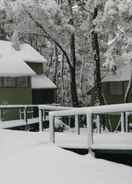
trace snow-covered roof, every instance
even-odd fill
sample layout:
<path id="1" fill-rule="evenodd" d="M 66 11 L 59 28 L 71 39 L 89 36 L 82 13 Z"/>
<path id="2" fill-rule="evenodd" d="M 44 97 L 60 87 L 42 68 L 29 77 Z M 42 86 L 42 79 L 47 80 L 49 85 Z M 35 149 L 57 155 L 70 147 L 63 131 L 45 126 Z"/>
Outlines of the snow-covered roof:
<path id="1" fill-rule="evenodd" d="M 124 81 L 128 81 L 130 79 L 131 69 L 132 71 L 132 66 L 130 64 L 127 64 L 120 66 L 115 73 L 111 72 L 107 73 L 107 74 L 102 80 L 102 82 L 110 82 L 114 81 L 115 82 Z"/>
<path id="2" fill-rule="evenodd" d="M 0 76 L 3 76 L 1 77 L 6 76 L 30 76 L 35 75 L 35 72 L 25 63 L 18 57 L 10 55 L 12 56 L 9 57 L 8 55 L 3 57 L 0 56 Z"/>
<path id="3" fill-rule="evenodd" d="M 0 56 L 4 56 L 2 57 L 6 56 L 10 57 L 11 56 L 15 56 L 22 59 L 24 62 L 28 62 L 41 63 L 46 62 L 46 59 L 38 52 L 32 47 L 29 44 L 23 43 L 20 45 L 20 49 L 19 50 L 15 50 L 15 48 L 11 45 L 13 44 L 9 41 L 0 40 Z"/>
<path id="4" fill-rule="evenodd" d="M 32 76 L 31 83 L 32 89 L 56 89 L 56 85 L 48 78 L 44 75 L 34 75 L 36 76 Z"/>

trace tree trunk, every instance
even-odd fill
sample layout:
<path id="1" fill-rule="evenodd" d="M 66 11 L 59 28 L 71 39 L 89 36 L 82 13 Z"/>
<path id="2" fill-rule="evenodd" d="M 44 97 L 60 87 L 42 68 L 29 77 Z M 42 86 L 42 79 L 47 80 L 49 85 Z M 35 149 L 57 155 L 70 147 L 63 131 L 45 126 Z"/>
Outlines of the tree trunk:
<path id="1" fill-rule="evenodd" d="M 62 53 L 62 57 L 61 68 L 61 104 L 64 105 L 64 85 L 65 87 L 64 82 L 65 84 L 64 77 L 64 56 Z"/>
<path id="2" fill-rule="evenodd" d="M 71 83 L 71 93 L 72 101 L 72 105 L 75 107 L 79 106 L 79 104 L 77 92 L 76 77 L 76 56 L 75 41 L 75 33 L 72 33 L 70 39 L 70 49 L 71 59 L 71 63 L 72 67 L 70 67 L 70 72 L 71 80 L 70 85 Z M 72 8 L 72 1 L 70 0 L 68 0 L 69 9 L 71 18 L 70 21 L 70 23 L 73 27 L 74 25 L 73 11 Z"/>
<path id="3" fill-rule="evenodd" d="M 84 70 L 83 72 L 85 65 L 84 55 L 83 57 L 82 55 L 82 59 L 80 60 L 82 60 L 80 72 L 80 87 L 81 91 L 83 87 L 83 74 Z"/>
<path id="4" fill-rule="evenodd" d="M 95 27 L 93 24 L 93 29 L 91 37 L 92 37 L 92 44 L 94 56 L 95 64 L 95 84 L 97 91 L 97 97 L 99 101 L 100 106 L 101 105 L 104 105 L 104 99 L 102 93 L 102 87 L 101 78 L 100 63 L 100 50 L 99 46 L 98 35 L 96 31 L 95 32 Z M 98 14 L 98 8 L 99 7 L 95 8 L 93 16 L 93 20 L 94 22 L 94 18 L 95 20 Z"/>
<path id="5" fill-rule="evenodd" d="M 96 90 L 97 94 L 97 98 L 99 102 L 99 105 L 103 105 L 105 104 L 104 99 L 102 93 L 102 87 L 101 78 L 100 63 L 100 51 L 98 38 L 98 34 L 95 29 L 95 25 L 93 23 L 93 30 L 91 34 L 92 40 L 92 46 L 94 55 L 95 67 L 95 85 L 97 92 Z M 100 130 L 101 132 L 101 127 L 102 125 L 104 130 L 107 123 L 107 115 L 100 115 L 100 121 L 101 121 L 100 126 Z M 98 8 L 97 6 L 94 10 L 94 14 L 93 15 L 92 20 L 93 22 L 96 18 L 98 14 Z"/>
<path id="6" fill-rule="evenodd" d="M 95 68 L 95 84 L 97 91 L 97 97 L 99 101 L 100 106 L 101 105 L 104 105 L 104 99 L 102 95 L 102 87 L 101 78 L 100 63 L 100 53 L 99 49 L 98 36 L 96 32 L 94 30 L 92 33 L 92 44 L 94 52 Z"/>
<path id="7" fill-rule="evenodd" d="M 72 103 L 73 107 L 78 107 L 79 105 L 77 93 L 76 80 L 76 75 L 75 68 L 71 67 L 73 68 L 70 68 L 70 79 L 71 77 L 70 84 L 71 91 Z"/>
<path id="8" fill-rule="evenodd" d="M 75 47 L 75 37 L 74 32 L 71 36 L 70 49 L 71 56 L 72 66 L 70 69 L 71 83 L 70 81 L 71 85 L 71 93 L 72 101 L 72 105 L 75 107 L 79 106 L 78 98 L 77 93 L 76 77 L 76 62 Z"/>
<path id="9" fill-rule="evenodd" d="M 55 44 L 54 51 L 54 58 L 55 56 L 54 63 L 54 72 L 53 81 L 56 85 L 57 84 L 57 80 L 58 66 L 59 62 L 58 61 L 58 49 L 56 45 Z"/>

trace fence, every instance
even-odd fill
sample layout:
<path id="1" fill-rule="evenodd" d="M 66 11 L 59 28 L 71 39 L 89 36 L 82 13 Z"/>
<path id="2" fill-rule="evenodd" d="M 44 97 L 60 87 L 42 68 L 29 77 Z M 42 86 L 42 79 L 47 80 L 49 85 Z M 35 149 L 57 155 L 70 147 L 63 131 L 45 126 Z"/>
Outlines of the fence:
<path id="1" fill-rule="evenodd" d="M 0 105 L 0 128 L 10 128 L 24 125 L 28 131 L 28 124 L 37 123 L 39 124 L 39 131 L 42 131 L 43 129 L 43 121 L 47 120 L 46 119 L 46 113 L 48 113 L 50 111 L 56 111 L 62 110 L 71 109 L 71 107 L 63 107 L 56 105 L 32 105 L 28 104 L 30 105 Z M 30 123 L 29 121 L 30 119 Z"/>
<path id="2" fill-rule="evenodd" d="M 87 129 L 88 133 L 87 135 L 87 139 L 88 149 L 92 149 L 91 148 L 94 142 L 93 137 L 93 128 L 92 124 L 93 124 L 92 118 L 96 113 L 96 115 L 107 114 L 116 113 L 121 114 L 121 120 L 120 118 L 121 124 L 121 132 L 127 132 L 128 130 L 128 116 L 131 114 L 132 110 L 132 103 L 128 103 L 130 104 L 126 104 L 108 105 L 91 107 L 79 108 L 75 108 L 67 110 L 63 110 L 54 112 L 49 112 L 50 131 L 50 142 L 55 143 L 55 134 L 54 127 L 55 119 L 56 117 L 71 116 L 75 116 L 76 124 L 75 122 L 76 126 L 77 134 L 79 131 L 79 127 L 78 116 L 81 115 L 86 115 Z M 99 122 L 100 124 L 100 121 Z"/>

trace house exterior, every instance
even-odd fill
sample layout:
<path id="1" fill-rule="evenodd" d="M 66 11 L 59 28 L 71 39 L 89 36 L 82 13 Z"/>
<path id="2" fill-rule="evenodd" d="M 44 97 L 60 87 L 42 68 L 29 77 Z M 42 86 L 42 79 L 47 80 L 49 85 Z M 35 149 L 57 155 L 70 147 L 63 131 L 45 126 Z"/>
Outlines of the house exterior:
<path id="1" fill-rule="evenodd" d="M 115 62 L 117 66 L 117 70 L 114 72 L 107 72 L 105 76 L 102 80 L 102 91 L 106 100 L 106 103 L 109 104 L 115 104 L 122 103 L 124 102 L 124 98 L 128 83 L 129 79 L 130 80 L 132 69 L 132 34 L 130 33 L 129 32 L 127 39 L 127 49 L 122 51 L 122 53 L 120 57 L 119 56 L 115 57 Z M 128 100 L 130 102 L 132 102 L 132 97 L 130 96 Z"/>
<path id="2" fill-rule="evenodd" d="M 125 65 L 121 65 L 118 69 L 117 67 L 117 71 L 113 73 L 114 72 L 109 72 L 102 80 L 102 86 L 103 94 L 105 98 L 107 104 L 115 104 L 122 103 L 124 102 L 124 98 L 128 83 L 129 79 L 130 79 L 132 67 L 131 64 L 123 64 Z M 132 102 L 132 97 L 130 97 L 129 100 L 129 102 Z"/>
<path id="3" fill-rule="evenodd" d="M 54 83 L 44 75 L 44 66 L 46 62 L 46 59 L 41 55 L 33 48 L 28 44 L 24 43 L 21 44 L 19 50 L 17 50 L 13 47 L 11 42 L 10 41 L 6 41 L 0 40 L 0 104 L 40 104 L 51 103 L 55 102 L 55 99 L 56 87 Z"/>
<path id="4" fill-rule="evenodd" d="M 118 66 L 116 71 L 114 72 L 110 71 L 105 73 L 105 77 L 103 78 L 102 79 L 102 92 L 105 102 L 105 104 L 117 104 L 124 103 L 124 98 L 126 90 L 128 85 L 128 81 L 129 81 L 131 75 L 132 67 L 131 63 L 127 64 L 120 64 L 120 66 Z M 114 114 L 109 114 L 109 117 L 108 115 L 106 120 L 110 119 L 109 120 L 108 125 L 108 128 L 110 128 L 110 130 L 115 130 L 119 122 L 120 118 L 120 114 L 116 113 L 115 114 L 113 113 Z M 88 95 L 90 95 L 91 99 L 91 104 L 89 105 L 94 106 L 96 103 L 96 91 L 95 86 L 88 91 Z M 132 102 L 132 96 L 131 94 L 128 100 L 130 101 L 128 102 Z M 120 128 L 120 126 L 117 127 Z"/>
<path id="5" fill-rule="evenodd" d="M 116 71 L 114 72 L 110 71 L 105 73 L 104 77 L 102 79 L 102 93 L 104 97 L 105 103 L 106 104 L 115 104 L 124 103 L 124 98 L 126 90 L 128 85 L 128 81 L 129 81 L 131 75 L 132 67 L 131 63 L 127 62 L 126 64 L 123 63 L 118 66 Z M 94 85 L 88 92 L 87 94 L 90 96 L 91 102 L 90 100 L 90 105 L 92 105 L 92 106 L 96 104 L 96 90 Z M 130 95 L 129 100 L 129 102 L 132 102 L 132 98 Z"/>

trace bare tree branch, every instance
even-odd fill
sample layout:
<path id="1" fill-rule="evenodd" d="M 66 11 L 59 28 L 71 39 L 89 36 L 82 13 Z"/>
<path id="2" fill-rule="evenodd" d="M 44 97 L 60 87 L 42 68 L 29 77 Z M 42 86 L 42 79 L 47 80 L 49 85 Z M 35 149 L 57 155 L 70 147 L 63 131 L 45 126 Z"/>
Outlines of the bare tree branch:
<path id="1" fill-rule="evenodd" d="M 46 36 L 48 40 L 49 39 L 55 43 L 57 47 L 61 50 L 66 58 L 66 60 L 70 68 L 72 68 L 73 67 L 70 61 L 69 57 L 67 53 L 59 43 L 49 34 L 41 23 L 35 19 L 31 13 L 24 7 L 24 4 L 23 6 L 24 10 L 31 19 L 36 25 L 37 26 L 42 30 L 45 35 L 45 38 Z"/>

